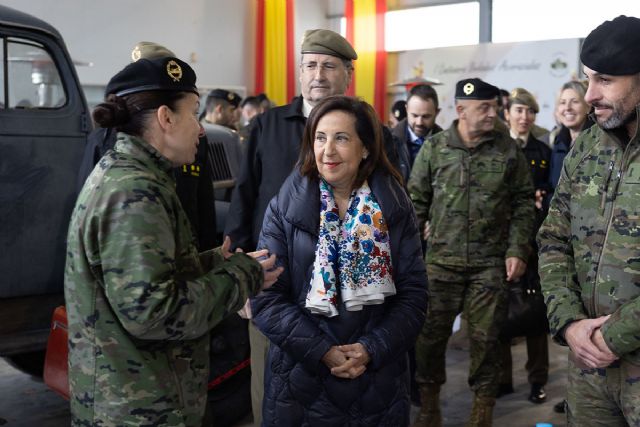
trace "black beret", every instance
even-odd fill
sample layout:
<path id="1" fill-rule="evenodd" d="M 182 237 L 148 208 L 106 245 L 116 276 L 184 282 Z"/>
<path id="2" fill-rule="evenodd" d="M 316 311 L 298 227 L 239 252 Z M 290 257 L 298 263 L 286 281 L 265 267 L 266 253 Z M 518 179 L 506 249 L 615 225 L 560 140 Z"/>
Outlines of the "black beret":
<path id="1" fill-rule="evenodd" d="M 208 98 L 212 98 L 221 99 L 226 101 L 237 108 L 241 101 L 241 97 L 237 94 L 235 92 L 229 91 L 222 89 L 215 89 L 208 93 Z"/>
<path id="2" fill-rule="evenodd" d="M 611 21 L 606 21 L 594 29 L 585 39 L 581 50 L 580 59 L 585 66 L 599 73 L 613 75 L 630 75 L 640 72 L 640 19 L 621 15 Z"/>
<path id="3" fill-rule="evenodd" d="M 339 34 L 330 30 L 319 29 L 305 31 L 301 48 L 301 54 L 309 53 L 326 54 L 348 60 L 356 60 L 358 56 L 349 42 Z"/>
<path id="4" fill-rule="evenodd" d="M 497 98 L 499 95 L 499 90 L 497 87 L 485 82 L 478 78 L 471 78 L 469 79 L 464 79 L 457 82 L 455 94 L 455 99 L 480 100 L 487 100 Z"/>
<path id="5" fill-rule="evenodd" d="M 177 58 L 173 57 L 164 57 L 162 58 L 148 59 L 144 58 L 129 64 L 112 78 L 109 82 L 106 89 L 106 95 L 114 94 L 118 96 L 122 96 L 145 91 L 167 91 L 190 92 L 198 94 L 196 86 L 196 75 L 194 71 L 188 64 Z"/>
<path id="6" fill-rule="evenodd" d="M 394 117 L 399 121 L 404 119 L 407 117 L 406 102 L 407 101 L 401 100 L 395 102 L 391 108 L 391 111 Z"/>

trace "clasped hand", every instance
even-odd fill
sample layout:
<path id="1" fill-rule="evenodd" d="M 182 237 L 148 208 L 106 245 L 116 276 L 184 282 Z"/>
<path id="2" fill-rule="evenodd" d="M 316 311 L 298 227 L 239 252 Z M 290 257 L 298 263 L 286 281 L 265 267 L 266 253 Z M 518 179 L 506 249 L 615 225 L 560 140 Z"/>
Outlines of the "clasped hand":
<path id="1" fill-rule="evenodd" d="M 365 347 L 360 343 L 337 346 L 332 346 L 322 359 L 326 366 L 331 370 L 331 374 L 339 378 L 354 379 L 363 374 L 366 370 L 366 365 L 370 362 L 370 357 Z"/>
<path id="2" fill-rule="evenodd" d="M 608 347 L 602 334 L 600 327 L 610 316 L 603 316 L 595 319 L 585 319 L 573 322 L 566 329 L 565 334 L 565 338 L 573 354 L 576 365 L 580 367 L 597 368 L 603 368 L 608 366 L 618 358 Z"/>

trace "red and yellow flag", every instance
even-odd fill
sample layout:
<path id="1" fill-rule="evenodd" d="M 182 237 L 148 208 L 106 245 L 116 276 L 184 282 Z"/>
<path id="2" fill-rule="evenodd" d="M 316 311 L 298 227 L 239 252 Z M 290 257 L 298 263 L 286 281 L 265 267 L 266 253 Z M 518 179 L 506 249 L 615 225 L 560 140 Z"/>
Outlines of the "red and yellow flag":
<path id="1" fill-rule="evenodd" d="M 358 96 L 374 106 L 380 118 L 384 121 L 386 114 L 385 98 L 386 92 L 386 52 L 384 46 L 384 17 L 387 9 L 386 0 L 345 0 L 345 11 L 347 34 L 347 38 L 358 54 L 352 84 L 347 94 Z"/>
<path id="2" fill-rule="evenodd" d="M 295 78 L 294 35 L 294 0 L 257 0 L 256 43 L 256 54 L 255 93 L 264 92 L 277 105 L 283 105 L 289 103 L 291 98 L 295 96 Z"/>

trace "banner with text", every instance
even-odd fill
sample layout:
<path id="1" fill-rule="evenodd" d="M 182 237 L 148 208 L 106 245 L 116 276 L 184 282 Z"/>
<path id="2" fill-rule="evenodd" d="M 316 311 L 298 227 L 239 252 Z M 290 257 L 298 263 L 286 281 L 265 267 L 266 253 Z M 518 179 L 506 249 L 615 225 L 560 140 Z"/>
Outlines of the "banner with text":
<path id="1" fill-rule="evenodd" d="M 508 91 L 520 86 L 530 91 L 536 98 L 541 109 L 535 121 L 538 125 L 551 129 L 555 123 L 553 115 L 556 97 L 562 84 L 578 76 L 580 39 L 561 39 L 543 41 L 510 43 L 485 43 L 477 45 L 410 51 L 398 53 L 398 72 L 397 81 L 420 77 L 440 80 L 443 84 L 434 87 L 438 93 L 441 111 L 436 123 L 447 129 L 456 117 L 454 105 L 455 83 L 464 78 L 477 77 Z"/>

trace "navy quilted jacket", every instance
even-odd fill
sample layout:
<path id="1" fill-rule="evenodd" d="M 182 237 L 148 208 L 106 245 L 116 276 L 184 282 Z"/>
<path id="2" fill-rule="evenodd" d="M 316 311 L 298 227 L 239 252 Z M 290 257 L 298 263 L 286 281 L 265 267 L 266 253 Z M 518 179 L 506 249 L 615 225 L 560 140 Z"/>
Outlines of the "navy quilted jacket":
<path id="1" fill-rule="evenodd" d="M 389 227 L 394 279 L 397 294 L 386 299 L 384 304 L 366 306 L 360 312 L 348 312 L 341 306 L 339 315 L 332 318 L 311 314 L 304 306 L 309 287 L 319 230 L 320 196 L 318 182 L 302 177 L 296 169 L 289 177 L 267 210 L 258 247 L 267 248 L 278 256 L 278 263 L 286 268 L 276 284 L 251 301 L 255 324 L 271 341 L 266 367 L 263 412 L 263 426 L 405 426 L 409 424 L 409 381 L 407 351 L 413 344 L 424 322 L 427 305 L 427 281 L 415 215 L 411 201 L 401 186 L 391 177 L 375 172 L 369 179 L 369 185 L 377 199 Z M 371 356 L 366 372 L 355 380 L 334 377 L 321 359 L 331 346 L 361 342 Z"/>

